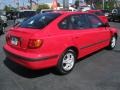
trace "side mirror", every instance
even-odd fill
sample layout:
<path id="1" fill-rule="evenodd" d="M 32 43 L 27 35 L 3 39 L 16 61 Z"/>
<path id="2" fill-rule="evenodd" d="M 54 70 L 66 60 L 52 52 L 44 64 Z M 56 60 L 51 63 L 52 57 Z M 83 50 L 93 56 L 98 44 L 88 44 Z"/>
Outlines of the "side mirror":
<path id="1" fill-rule="evenodd" d="M 110 27 L 109 23 L 105 23 L 104 26 L 105 27 Z"/>
<path id="2" fill-rule="evenodd" d="M 100 23 L 99 22 L 98 27 L 110 27 L 109 23 Z"/>

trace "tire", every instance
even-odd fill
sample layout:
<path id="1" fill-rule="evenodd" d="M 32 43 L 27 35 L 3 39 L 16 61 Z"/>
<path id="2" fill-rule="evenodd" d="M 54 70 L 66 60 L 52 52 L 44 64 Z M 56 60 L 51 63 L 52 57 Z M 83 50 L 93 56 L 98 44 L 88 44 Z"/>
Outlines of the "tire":
<path id="1" fill-rule="evenodd" d="M 5 27 L 2 27 L 2 34 L 6 33 L 5 32 Z"/>
<path id="2" fill-rule="evenodd" d="M 3 23 L 5 24 L 2 26 L 7 27 L 8 26 L 7 23 Z"/>
<path id="3" fill-rule="evenodd" d="M 108 19 L 109 22 L 111 22 L 111 19 Z"/>
<path id="4" fill-rule="evenodd" d="M 112 22 L 112 18 L 108 18 L 108 21 L 111 22 Z"/>
<path id="5" fill-rule="evenodd" d="M 62 55 L 58 62 L 57 66 L 56 70 L 57 69 L 58 74 L 64 75 L 67 74 L 72 71 L 75 65 L 76 57 L 76 55 L 74 51 L 70 49 L 66 51 L 62 54 Z"/>
<path id="6" fill-rule="evenodd" d="M 5 33 L 5 31 L 4 27 L 1 27 L 0 34 L 0 35 Z"/>
<path id="7" fill-rule="evenodd" d="M 112 22 L 115 22 L 114 18 L 113 20 L 112 18 Z"/>
<path id="8" fill-rule="evenodd" d="M 116 45 L 116 41 L 117 39 L 114 35 L 111 39 L 111 40 L 108 47 L 106 47 L 110 50 L 114 49 Z"/>
<path id="9" fill-rule="evenodd" d="M 2 31 L 0 29 L 0 35 L 2 35 Z"/>

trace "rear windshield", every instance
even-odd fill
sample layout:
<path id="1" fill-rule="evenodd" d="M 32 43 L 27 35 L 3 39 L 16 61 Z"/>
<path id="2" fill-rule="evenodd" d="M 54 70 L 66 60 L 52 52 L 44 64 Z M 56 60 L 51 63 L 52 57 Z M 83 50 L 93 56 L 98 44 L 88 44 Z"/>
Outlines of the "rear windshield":
<path id="1" fill-rule="evenodd" d="M 20 26 L 22 28 L 30 28 L 41 29 L 45 27 L 46 26 L 55 19 L 62 14 L 58 13 L 42 13 L 44 14 L 39 14 L 34 16 L 27 20 L 21 23 Z"/>

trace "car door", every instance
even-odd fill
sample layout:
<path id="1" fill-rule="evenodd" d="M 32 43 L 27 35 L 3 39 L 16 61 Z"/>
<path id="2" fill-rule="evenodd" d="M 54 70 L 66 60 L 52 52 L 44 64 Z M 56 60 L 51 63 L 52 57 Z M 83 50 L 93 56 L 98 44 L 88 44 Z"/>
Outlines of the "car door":
<path id="1" fill-rule="evenodd" d="M 86 53 L 91 53 L 108 45 L 110 40 L 111 34 L 109 28 L 104 26 L 103 22 L 96 16 L 91 14 L 86 14 L 87 17 L 86 17 L 88 21 L 90 24 L 90 28 L 88 29 L 86 29 L 86 36 L 88 32 L 89 38 L 91 40 L 89 44 L 88 42 L 88 45 L 82 48 L 83 50 L 83 52 L 87 50 L 88 52 Z"/>
<path id="2" fill-rule="evenodd" d="M 86 15 L 84 14 L 74 14 L 69 16 L 68 16 L 61 21 L 59 25 L 59 28 L 63 30 L 61 32 L 65 33 L 66 35 L 67 33 L 67 37 L 69 34 L 71 39 L 72 37 L 73 42 L 75 47 L 77 47 L 80 53 L 79 53 L 78 57 L 83 56 L 87 53 L 82 52 L 83 48 L 88 46 L 92 44 L 93 42 L 93 40 L 90 40 L 94 38 L 89 38 L 91 34 L 90 32 L 89 34 L 89 30 L 90 26 L 87 21 L 86 19 Z"/>
<path id="3" fill-rule="evenodd" d="M 90 33 L 90 25 L 87 21 L 86 16 L 85 14 L 77 14 L 79 15 L 70 16 L 72 17 L 68 20 L 72 20 L 70 22 L 69 28 L 74 31 L 72 32 L 76 34 L 72 36 L 73 38 L 73 40 L 79 51 L 79 57 L 85 56 L 86 55 L 90 53 L 92 51 L 88 48 L 91 48 L 89 46 L 95 42 L 93 38 L 93 35 L 91 31 Z"/>
<path id="4" fill-rule="evenodd" d="M 96 51 L 108 45 L 110 38 L 110 33 L 109 29 L 106 29 L 106 27 L 102 26 L 103 24 L 101 20 L 96 16 L 92 14 L 78 14 L 80 15 L 70 16 L 72 17 L 68 20 L 72 20 L 68 22 L 70 22 L 70 26 L 69 28 L 74 32 L 72 33 L 76 32 L 74 36 L 73 34 L 73 38 L 74 42 L 77 46 L 79 50 L 79 57 L 82 57 L 86 55 Z"/>
<path id="5" fill-rule="evenodd" d="M 104 46 L 106 45 L 99 44 L 107 40 L 108 38 L 109 40 L 110 35 L 108 34 L 106 29 L 104 28 L 106 27 L 102 27 L 98 28 L 98 26 L 101 22 L 102 23 L 98 18 L 93 15 L 93 16 L 97 22 L 96 24 L 96 22 L 94 23 L 90 21 L 92 17 L 90 13 L 90 16 L 85 14 L 74 14 L 72 15 L 71 15 L 65 18 L 62 21 L 59 25 L 60 29 L 62 29 L 62 32 L 68 34 L 66 35 L 70 35 L 70 38 L 72 38 L 74 45 L 74 46 L 78 48 L 79 52 L 79 53 L 78 57 L 82 57 L 95 51 L 103 47 Z"/>

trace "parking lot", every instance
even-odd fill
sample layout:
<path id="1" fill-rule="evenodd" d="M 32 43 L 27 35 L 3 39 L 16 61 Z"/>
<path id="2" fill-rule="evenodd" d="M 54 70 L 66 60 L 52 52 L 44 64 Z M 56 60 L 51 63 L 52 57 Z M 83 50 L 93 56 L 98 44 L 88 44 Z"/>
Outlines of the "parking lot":
<path id="1" fill-rule="evenodd" d="M 77 63 L 74 69 L 71 73 L 68 74 L 63 76 L 57 75 L 54 71 L 54 69 L 50 69 L 35 71 L 31 71 L 20 66 L 10 61 L 6 58 L 2 48 L 5 42 L 5 35 L 1 35 L 0 38 L 0 90 L 120 90 L 120 69 L 119 71 L 120 65 L 120 37 L 118 39 L 116 48 L 115 49 L 111 51 L 103 49 L 89 56 L 84 58 Z M 119 29 L 120 29 L 120 23 L 116 22 L 111 22 L 110 24 L 115 27 Z M 11 21 L 9 25 L 11 25 L 12 22 Z M 120 33 L 119 32 L 119 37 L 120 35 Z"/>

